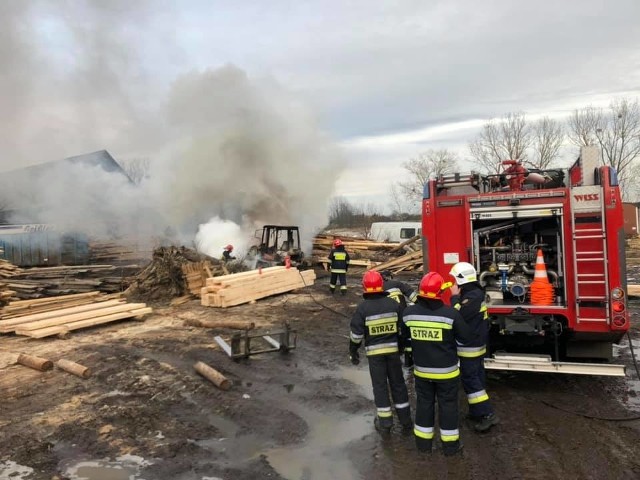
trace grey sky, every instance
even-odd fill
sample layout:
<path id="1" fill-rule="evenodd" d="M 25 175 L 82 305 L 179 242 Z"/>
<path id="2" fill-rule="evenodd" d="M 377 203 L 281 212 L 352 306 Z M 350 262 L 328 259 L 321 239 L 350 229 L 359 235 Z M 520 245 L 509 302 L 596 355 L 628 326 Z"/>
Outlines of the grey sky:
<path id="1" fill-rule="evenodd" d="M 254 1 L 165 0 L 130 2 L 119 0 L 88 1 L 1 1 L 0 40 L 12 49 L 0 53 L 4 61 L 0 75 L 0 84 L 13 100 L 0 100 L 10 124 L 0 136 L 0 146 L 21 162 L 32 163 L 107 147 L 118 158 L 151 154 L 161 130 L 158 112 L 165 104 L 174 80 L 182 74 L 233 64 L 253 78 L 276 82 L 315 112 L 320 127 L 345 146 L 344 169 L 334 192 L 362 202 L 387 195 L 389 183 L 403 174 L 401 162 L 427 148 L 451 147 L 466 155 L 465 146 L 485 120 L 512 111 L 561 116 L 574 108 L 591 104 L 605 105 L 616 95 L 638 96 L 640 92 L 640 3 L 636 0 L 579 0 L 524 2 L 503 0 L 433 1 Z M 93 134 L 76 135 L 90 124 Z M 35 143 L 43 148 L 24 147 Z"/>

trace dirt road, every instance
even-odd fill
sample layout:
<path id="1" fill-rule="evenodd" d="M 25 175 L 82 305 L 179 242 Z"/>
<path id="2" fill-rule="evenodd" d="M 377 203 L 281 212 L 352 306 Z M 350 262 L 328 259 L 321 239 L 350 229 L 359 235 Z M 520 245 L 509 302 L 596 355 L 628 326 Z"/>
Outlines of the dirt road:
<path id="1" fill-rule="evenodd" d="M 587 416 L 624 418 L 640 415 L 639 383 L 631 366 L 625 379 L 514 373 L 490 373 L 488 387 L 502 423 L 487 435 L 478 435 L 462 424 L 463 456 L 447 459 L 438 451 L 428 457 L 417 454 L 412 437 L 395 430 L 385 439 L 373 430 L 373 404 L 366 362 L 355 368 L 347 361 L 348 319 L 360 297 L 355 287 L 346 297 L 328 295 L 327 279 L 319 275 L 316 285 L 305 290 L 225 310 L 200 307 L 196 301 L 173 308 L 156 306 L 155 313 L 143 322 L 128 321 L 76 333 L 68 340 L 0 336 L 0 479 L 26 480 L 75 479 L 199 480 L 286 479 L 292 480 L 453 478 L 458 479 L 640 479 L 640 421 L 605 421 Z M 253 320 L 261 331 L 277 329 L 285 319 L 297 330 L 297 348 L 288 354 L 268 353 L 237 362 L 231 361 L 213 340 L 215 335 L 228 335 L 230 330 L 209 330 L 184 325 L 190 318 Z M 13 364 L 19 351 L 54 359 L 65 357 L 91 367 L 93 376 L 83 380 L 56 369 L 43 373 Z M 219 370 L 234 383 L 230 390 L 223 392 L 198 375 L 192 366 L 200 360 Z M 640 351 L 639 317 L 640 303 L 632 304 L 636 351 Z M 618 347 L 618 361 L 631 365 L 629 346 Z"/>

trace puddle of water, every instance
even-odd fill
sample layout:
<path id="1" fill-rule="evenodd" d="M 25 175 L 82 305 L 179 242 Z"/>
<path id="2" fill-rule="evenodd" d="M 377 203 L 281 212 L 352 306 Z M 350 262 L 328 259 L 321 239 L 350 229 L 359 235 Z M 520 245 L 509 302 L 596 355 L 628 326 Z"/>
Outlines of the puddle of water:
<path id="1" fill-rule="evenodd" d="M 370 374 L 367 366 L 359 366 L 347 367 L 339 366 L 334 376 L 338 378 L 342 378 L 358 386 L 361 395 L 370 400 L 373 400 L 373 393 Z"/>
<path id="2" fill-rule="evenodd" d="M 102 460 L 94 461 L 83 461 L 76 464 L 65 469 L 65 474 L 71 480 L 143 480 L 143 477 L 138 476 L 139 470 L 143 467 L 152 464 L 141 457 L 130 455 L 125 456 L 117 457 L 115 461 Z"/>
<path id="3" fill-rule="evenodd" d="M 0 480 L 27 480 L 31 475 L 35 471 L 31 468 L 26 466 L 20 465 L 15 462 L 9 460 L 7 461 L 0 462 Z"/>
<path id="4" fill-rule="evenodd" d="M 210 451 L 225 454 L 227 460 L 221 463 L 231 465 L 243 462 L 258 455 L 264 449 L 264 441 L 258 437 L 250 434 L 237 436 L 239 429 L 234 422 L 217 415 L 209 414 L 207 417 L 209 424 L 215 427 L 220 433 L 220 437 L 194 441 L 193 443 Z"/>
<path id="5" fill-rule="evenodd" d="M 343 447 L 353 441 L 372 433 L 373 429 L 373 420 L 372 415 L 352 415 L 332 413 L 328 414 L 312 411 L 298 412 L 310 428 L 310 432 L 304 441 L 304 445 L 298 448 L 287 447 L 271 450 L 264 452 L 270 465 L 282 476 L 290 480 L 327 480 L 357 478 L 358 474 L 348 457 L 347 452 Z"/>

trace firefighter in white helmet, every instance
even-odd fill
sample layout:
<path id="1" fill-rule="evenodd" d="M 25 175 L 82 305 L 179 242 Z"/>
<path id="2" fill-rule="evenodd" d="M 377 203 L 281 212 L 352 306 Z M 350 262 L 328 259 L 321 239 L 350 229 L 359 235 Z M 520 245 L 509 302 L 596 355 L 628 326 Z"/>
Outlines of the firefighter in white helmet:
<path id="1" fill-rule="evenodd" d="M 451 305 L 460 312 L 465 321 L 474 333 L 474 340 L 465 346 L 458 345 L 457 351 L 460 362 L 461 378 L 466 395 L 469 408 L 468 418 L 473 421 L 475 430 L 481 432 L 485 432 L 498 423 L 498 421 L 486 390 L 486 382 L 484 365 L 489 329 L 488 315 L 485 300 L 485 293 L 477 280 L 477 272 L 472 264 L 465 262 L 459 262 L 454 265 L 449 273 L 455 278 L 456 284 L 451 289 Z"/>

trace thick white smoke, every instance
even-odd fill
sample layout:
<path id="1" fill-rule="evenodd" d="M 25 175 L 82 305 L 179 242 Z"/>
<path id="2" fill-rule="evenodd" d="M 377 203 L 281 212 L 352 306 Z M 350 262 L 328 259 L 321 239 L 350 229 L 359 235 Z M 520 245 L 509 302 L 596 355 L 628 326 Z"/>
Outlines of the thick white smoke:
<path id="1" fill-rule="evenodd" d="M 143 42 L 140 30 L 129 28 L 150 21 L 144 3 L 84 1 L 79 9 L 65 3 L 53 10 L 46 2 L 0 1 L 0 63 L 7 66 L 0 74 L 0 108 L 3 112 L 0 128 L 0 167 L 7 170 L 103 149 L 109 150 L 116 157 L 149 157 L 150 171 L 143 182 L 135 187 L 122 176 L 106 173 L 98 167 L 60 168 L 49 170 L 45 178 L 26 177 L 1 193 L 5 208 L 14 211 L 13 221 L 54 223 L 78 230 L 88 229 L 134 236 L 143 230 L 150 238 L 163 236 L 169 226 L 178 233 L 178 242 L 190 246 L 196 243 L 208 253 L 218 257 L 224 244 L 236 242 L 239 248 L 263 224 L 298 224 L 308 245 L 313 234 L 326 223 L 329 200 L 337 177 L 340 152 L 318 127 L 313 115 L 302 102 L 272 80 L 251 78 L 243 69 L 230 65 L 179 74 L 171 83 L 156 82 L 142 67 Z M 56 46 L 45 42 L 47 34 L 63 40 Z M 239 231 L 226 231 L 230 221 Z"/>

